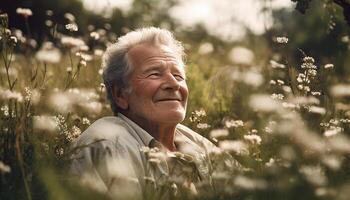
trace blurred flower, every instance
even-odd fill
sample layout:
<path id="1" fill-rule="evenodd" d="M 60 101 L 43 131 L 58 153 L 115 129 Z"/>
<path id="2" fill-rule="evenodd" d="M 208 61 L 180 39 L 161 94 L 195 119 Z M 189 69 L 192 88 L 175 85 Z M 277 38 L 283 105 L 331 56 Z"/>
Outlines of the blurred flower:
<path id="1" fill-rule="evenodd" d="M 264 79 L 262 75 L 261 74 L 261 73 L 253 71 L 249 71 L 247 72 L 241 75 L 243 75 L 243 82 L 248 85 L 250 85 L 254 87 L 257 87 L 261 85 L 264 81 Z"/>
<path id="2" fill-rule="evenodd" d="M 210 125 L 206 123 L 198 123 L 196 127 L 200 129 L 206 129 L 210 128 Z"/>
<path id="3" fill-rule="evenodd" d="M 76 38 L 67 36 L 63 36 L 61 39 L 61 43 L 65 46 L 72 47 L 77 47 L 86 46 L 85 42 L 83 40 Z"/>
<path id="4" fill-rule="evenodd" d="M 263 180 L 258 179 L 254 179 L 246 177 L 247 176 L 238 175 L 234 180 L 234 185 L 238 187 L 240 187 L 247 190 L 252 190 L 263 189 L 267 187 L 267 183 Z"/>
<path id="5" fill-rule="evenodd" d="M 54 45 L 50 42 L 44 42 L 40 50 L 36 53 L 36 58 L 41 61 L 45 63 L 58 63 L 61 59 L 61 53 L 59 49 L 54 47 Z"/>
<path id="6" fill-rule="evenodd" d="M 233 48 L 232 49 L 229 54 L 229 58 L 233 63 L 240 64 L 248 65 L 252 64 L 252 63 L 254 59 L 254 54 L 251 50 L 244 47 L 238 46 Z"/>
<path id="7" fill-rule="evenodd" d="M 18 101 L 18 102 L 22 102 L 23 101 L 23 97 L 21 93 L 15 91 L 11 91 L 8 89 L 5 90 L 0 87 L 0 98 L 3 99 L 14 99 Z"/>
<path id="8" fill-rule="evenodd" d="M 26 8 L 17 8 L 16 11 L 16 13 L 25 17 L 28 17 L 33 15 L 32 11 L 30 9 Z"/>
<path id="9" fill-rule="evenodd" d="M 315 61 L 313 57 L 311 57 L 307 56 L 303 58 L 303 62 L 308 63 L 309 63 L 313 64 Z M 305 66 L 305 65 L 304 64 L 304 66 Z"/>
<path id="10" fill-rule="evenodd" d="M 88 102 L 82 102 L 78 104 L 81 108 L 82 108 L 87 112 L 93 114 L 99 114 L 102 110 L 102 104 L 99 102 L 95 101 L 92 101 Z"/>
<path id="11" fill-rule="evenodd" d="M 17 42 L 17 38 L 14 36 L 10 36 L 10 41 L 14 44 L 18 43 Z"/>
<path id="12" fill-rule="evenodd" d="M 0 162 L 0 174 L 10 173 L 11 171 L 11 170 L 10 166 L 9 166 L 5 164 L 1 161 Z"/>
<path id="13" fill-rule="evenodd" d="M 98 71 L 98 74 L 101 75 L 102 75 L 104 70 L 102 69 L 104 68 L 100 68 Z"/>
<path id="14" fill-rule="evenodd" d="M 254 144 L 260 145 L 262 140 L 260 136 L 255 134 L 247 134 L 249 135 L 244 135 L 244 139 Z"/>
<path id="15" fill-rule="evenodd" d="M 67 91 L 56 91 L 51 94 L 48 100 L 51 107 L 61 113 L 73 112 L 74 108 L 75 107 L 79 108 L 78 107 L 91 114 L 99 114 L 102 109 L 102 105 L 99 101 L 98 103 L 99 97 L 99 96 L 95 91 L 94 89 L 84 89 L 72 88 Z"/>
<path id="16" fill-rule="evenodd" d="M 17 77 L 18 73 L 18 70 L 16 68 L 12 67 L 8 69 L 7 73 L 11 76 Z M 6 69 L 5 68 L 1 68 L 0 71 L 0 73 L 5 74 L 6 74 Z"/>
<path id="17" fill-rule="evenodd" d="M 286 37 L 276 37 L 276 42 L 282 44 L 284 43 L 285 44 L 289 43 L 288 42 L 288 38 Z"/>
<path id="18" fill-rule="evenodd" d="M 66 24 L 65 27 L 66 29 L 72 32 L 74 32 L 78 31 L 78 27 L 77 24 L 73 23 L 69 23 L 71 24 Z"/>
<path id="19" fill-rule="evenodd" d="M 33 39 L 29 39 L 29 42 L 28 42 L 30 46 L 34 49 L 37 47 L 37 41 Z"/>
<path id="20" fill-rule="evenodd" d="M 198 53 L 201 55 L 205 55 L 210 53 L 213 52 L 214 49 L 212 43 L 206 42 L 204 43 L 203 43 L 199 46 Z"/>
<path id="21" fill-rule="evenodd" d="M 342 132 L 342 129 L 339 127 L 334 127 L 332 128 L 327 130 L 323 133 L 325 137 L 330 137 Z"/>
<path id="22" fill-rule="evenodd" d="M 86 125 L 90 125 L 91 124 L 89 119 L 85 117 L 82 119 L 82 124 Z"/>
<path id="23" fill-rule="evenodd" d="M 292 92 L 292 90 L 290 86 L 284 85 L 283 84 L 282 88 L 284 92 L 288 93 Z"/>
<path id="24" fill-rule="evenodd" d="M 284 69 L 286 66 L 283 64 L 277 62 L 273 60 L 270 60 L 271 67 L 274 68 Z"/>
<path id="25" fill-rule="evenodd" d="M 268 167 L 271 167 L 275 165 L 275 160 L 272 158 L 270 158 L 268 162 L 267 162 L 264 164 Z"/>
<path id="26" fill-rule="evenodd" d="M 284 85 L 285 84 L 283 80 L 277 79 L 277 84 L 280 85 Z"/>
<path id="27" fill-rule="evenodd" d="M 284 95 L 282 94 L 277 94 L 273 93 L 271 96 L 272 99 L 281 100 L 285 99 L 284 98 Z"/>
<path id="28" fill-rule="evenodd" d="M 313 92 L 315 91 L 311 92 L 311 95 L 316 96 L 320 96 L 321 94 L 321 92 Z"/>
<path id="29" fill-rule="evenodd" d="M 2 111 L 3 111 L 4 116 L 8 117 L 9 115 L 9 109 L 8 105 L 3 105 L 0 109 Z"/>
<path id="30" fill-rule="evenodd" d="M 65 18 L 71 22 L 74 22 L 75 20 L 75 16 L 73 14 L 69 13 L 65 13 L 64 15 L 64 19 Z"/>
<path id="31" fill-rule="evenodd" d="M 79 65 L 86 67 L 87 66 L 87 62 L 85 60 L 81 60 L 79 63 Z"/>
<path id="32" fill-rule="evenodd" d="M 334 65 L 332 64 L 328 64 L 324 65 L 324 68 L 327 69 L 333 69 L 334 67 Z"/>
<path id="33" fill-rule="evenodd" d="M 341 39 L 341 41 L 345 43 L 349 42 L 349 36 L 343 36 Z"/>
<path id="34" fill-rule="evenodd" d="M 282 158 L 288 161 L 291 161 L 295 159 L 296 158 L 296 154 L 294 149 L 290 146 L 286 145 L 287 146 L 283 146 L 279 152 L 281 157 Z"/>
<path id="35" fill-rule="evenodd" d="M 209 134 L 210 137 L 213 138 L 224 137 L 228 136 L 229 133 L 227 129 L 214 129 L 216 130 L 212 130 Z"/>
<path id="36" fill-rule="evenodd" d="M 200 110 L 196 110 L 191 113 L 190 120 L 192 122 L 198 122 L 202 120 L 202 118 L 206 116 L 206 114 L 205 110 L 201 108 Z"/>
<path id="37" fill-rule="evenodd" d="M 45 25 L 49 27 L 51 27 L 53 24 L 54 23 L 50 20 L 45 20 Z"/>
<path id="38" fill-rule="evenodd" d="M 71 73 L 73 69 L 71 66 L 69 66 L 66 68 L 66 72 Z"/>
<path id="39" fill-rule="evenodd" d="M 244 126 L 244 122 L 241 120 L 226 120 L 225 122 L 225 126 L 226 128 L 230 128 L 235 127 L 233 128 L 242 127 Z"/>
<path id="40" fill-rule="evenodd" d="M 90 35 L 90 37 L 94 39 L 94 40 L 98 40 L 100 37 L 99 33 L 95 32 L 91 32 Z"/>
<path id="41" fill-rule="evenodd" d="M 25 43 L 26 39 L 23 35 L 22 31 L 18 29 L 15 29 L 13 32 L 14 35 L 20 42 Z"/>
<path id="42" fill-rule="evenodd" d="M 315 185 L 317 186 L 321 186 L 327 184 L 327 177 L 326 177 L 324 172 L 320 166 L 319 166 L 303 165 L 305 166 L 301 166 L 299 170 L 305 177 L 310 183 Z"/>
<path id="43" fill-rule="evenodd" d="M 268 95 L 260 94 L 255 94 L 251 96 L 249 102 L 249 106 L 255 110 L 263 112 L 272 112 L 277 111 L 281 108 L 282 108 L 280 103 L 277 101 L 273 99 Z"/>
<path id="44" fill-rule="evenodd" d="M 290 99 L 290 102 L 295 104 L 304 105 L 310 105 L 314 104 L 316 105 L 320 104 L 320 100 L 315 97 L 311 96 L 307 97 L 302 97 L 301 96 L 294 98 Z"/>
<path id="45" fill-rule="evenodd" d="M 335 97 L 341 97 L 350 96 L 350 84 L 337 84 L 339 85 L 334 85 L 331 89 L 331 94 Z"/>
<path id="46" fill-rule="evenodd" d="M 103 55 L 103 50 L 99 49 L 94 49 L 94 55 L 99 57 Z"/>
<path id="47" fill-rule="evenodd" d="M 350 153 L 350 142 L 349 137 L 344 134 L 339 133 L 331 137 L 328 137 L 328 141 L 327 139 L 329 149 L 333 150 L 340 153 Z"/>
<path id="48" fill-rule="evenodd" d="M 232 70 L 231 76 L 232 80 L 236 81 L 237 82 L 242 82 L 247 85 L 254 87 L 257 87 L 261 85 L 264 81 L 264 79 L 261 73 L 255 70 L 250 70 L 241 72 L 241 71 L 234 69 Z"/>
<path id="49" fill-rule="evenodd" d="M 34 116 L 33 119 L 33 129 L 35 130 L 44 131 L 53 132 L 57 130 L 56 121 L 54 116 L 40 115 L 42 116 Z"/>
<path id="50" fill-rule="evenodd" d="M 322 107 L 315 106 L 312 106 L 308 107 L 308 110 L 309 112 L 318 114 L 323 115 L 326 113 L 326 109 Z"/>
<path id="51" fill-rule="evenodd" d="M 341 166 L 341 159 L 338 158 L 340 157 L 333 155 L 326 155 L 324 156 L 323 156 L 321 160 L 322 162 L 323 163 L 328 167 L 333 170 L 338 170 Z"/>
<path id="52" fill-rule="evenodd" d="M 53 15 L 53 11 L 51 10 L 46 10 L 46 15 L 48 16 L 52 16 Z"/>
<path id="53" fill-rule="evenodd" d="M 233 152 L 239 155 L 248 155 L 249 153 L 248 149 L 248 145 L 242 141 L 238 140 L 224 140 L 219 142 L 219 146 L 222 150 L 227 151 Z"/>
<path id="54" fill-rule="evenodd" d="M 79 58 L 85 61 L 91 61 L 93 58 L 91 55 L 79 52 L 78 53 L 77 51 L 76 56 L 81 57 Z"/>
<path id="55" fill-rule="evenodd" d="M 50 96 L 48 100 L 49 100 L 49 105 L 54 109 L 61 113 L 67 113 L 71 111 L 72 111 L 73 107 L 73 99 L 72 99 L 70 94 L 65 92 L 56 92 L 51 95 Z"/>

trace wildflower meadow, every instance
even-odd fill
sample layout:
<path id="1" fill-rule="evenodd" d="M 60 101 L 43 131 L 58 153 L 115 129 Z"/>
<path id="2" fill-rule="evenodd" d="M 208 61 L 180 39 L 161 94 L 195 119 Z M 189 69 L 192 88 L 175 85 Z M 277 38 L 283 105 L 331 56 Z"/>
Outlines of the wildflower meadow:
<path id="1" fill-rule="evenodd" d="M 261 199 L 271 200 L 320 199 L 347 200 L 350 195 L 350 82 L 350 43 L 349 36 L 350 24 L 347 18 L 350 5 L 348 1 L 315 0 L 311 1 L 286 0 L 288 7 L 272 7 L 273 0 L 254 0 L 261 5 L 260 14 L 267 18 L 261 32 L 255 32 L 246 27 L 241 29 L 234 25 L 227 33 L 244 33 L 238 40 L 215 34 L 224 32 L 225 21 L 215 30 L 206 28 L 203 24 L 185 25 L 171 14 L 182 1 L 133 0 L 128 11 L 117 8 L 107 13 L 96 13 L 85 9 L 81 1 L 56 0 L 49 3 L 42 1 L 11 2 L 4 0 L 0 4 L 0 199 L 109 199 L 108 195 L 100 192 L 99 186 L 87 177 L 82 180 L 74 180 L 69 173 L 71 158 L 75 151 L 70 144 L 92 123 L 103 116 L 113 115 L 108 102 L 102 78 L 101 58 L 106 48 L 120 36 L 132 30 L 147 26 L 154 26 L 169 29 L 183 43 L 186 53 L 186 68 L 189 97 L 186 119 L 183 123 L 207 138 L 220 148 L 210 156 L 210 179 L 200 182 L 195 189 L 182 185 L 182 177 L 191 177 L 185 170 L 181 176 L 168 178 L 160 183 L 155 180 L 146 180 L 158 184 L 156 191 L 146 195 L 144 199 L 164 199 L 165 193 L 169 199 L 240 199 L 244 200 Z M 151 149 L 142 149 L 155 160 L 158 155 Z M 177 159 L 187 163 L 188 158 L 184 155 L 174 154 Z M 214 15 L 221 16 L 221 12 L 206 16 L 207 21 L 213 21 Z M 235 1 L 227 1 L 224 7 L 235 7 Z M 188 12 L 194 14 L 200 11 L 193 5 Z M 122 164 L 117 164 L 116 170 L 127 171 Z M 119 192 L 132 192 L 131 188 L 121 188 Z M 249 13 L 253 6 L 243 12 Z"/>

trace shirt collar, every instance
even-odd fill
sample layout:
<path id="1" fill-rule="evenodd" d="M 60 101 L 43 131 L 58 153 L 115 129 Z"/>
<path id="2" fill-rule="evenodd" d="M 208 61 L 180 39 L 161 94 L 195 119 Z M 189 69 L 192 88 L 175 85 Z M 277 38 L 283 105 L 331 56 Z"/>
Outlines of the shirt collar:
<path id="1" fill-rule="evenodd" d="M 135 130 L 137 134 L 140 138 L 145 146 L 149 146 L 152 140 L 155 140 L 151 135 L 134 122 L 124 115 L 120 113 L 116 114 L 122 119 Z"/>

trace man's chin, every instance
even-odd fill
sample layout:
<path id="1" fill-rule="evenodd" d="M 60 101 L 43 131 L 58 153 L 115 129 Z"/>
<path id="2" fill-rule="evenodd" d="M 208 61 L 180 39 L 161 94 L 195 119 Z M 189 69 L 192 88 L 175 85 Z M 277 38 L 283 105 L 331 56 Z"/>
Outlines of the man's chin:
<path id="1" fill-rule="evenodd" d="M 163 115 L 159 115 L 159 118 L 163 121 L 175 123 L 180 123 L 184 120 L 185 116 L 185 114 L 177 112 L 171 112 L 173 113 L 168 113 Z"/>

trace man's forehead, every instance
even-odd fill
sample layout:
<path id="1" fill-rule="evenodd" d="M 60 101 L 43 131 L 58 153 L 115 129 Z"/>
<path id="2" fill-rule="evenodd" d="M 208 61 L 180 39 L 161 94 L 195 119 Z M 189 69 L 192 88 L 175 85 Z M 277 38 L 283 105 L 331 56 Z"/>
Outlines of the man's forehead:
<path id="1" fill-rule="evenodd" d="M 181 63 L 181 58 L 178 58 L 177 54 L 169 47 L 165 45 L 161 45 L 143 44 L 139 44 L 130 49 L 128 53 L 128 55 L 133 65 L 138 65 L 142 64 L 146 62 L 150 62 L 154 61 L 155 63 L 159 58 L 159 60 L 164 59 L 176 62 Z"/>

